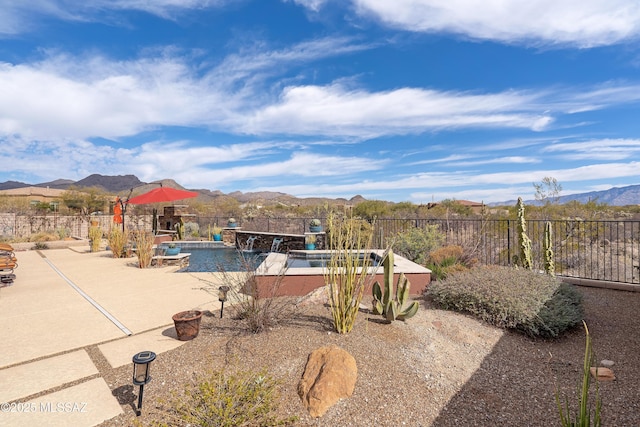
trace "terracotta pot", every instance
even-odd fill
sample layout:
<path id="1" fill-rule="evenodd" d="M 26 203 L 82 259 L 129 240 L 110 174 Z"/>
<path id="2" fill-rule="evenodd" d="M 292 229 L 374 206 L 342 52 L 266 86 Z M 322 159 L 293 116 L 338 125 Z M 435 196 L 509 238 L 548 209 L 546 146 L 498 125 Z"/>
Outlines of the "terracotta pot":
<path id="1" fill-rule="evenodd" d="M 189 310 L 191 311 L 186 311 L 175 314 L 172 318 L 173 319 L 178 339 L 182 341 L 192 340 L 198 335 L 200 327 L 201 318 L 203 313 L 197 310 Z"/>

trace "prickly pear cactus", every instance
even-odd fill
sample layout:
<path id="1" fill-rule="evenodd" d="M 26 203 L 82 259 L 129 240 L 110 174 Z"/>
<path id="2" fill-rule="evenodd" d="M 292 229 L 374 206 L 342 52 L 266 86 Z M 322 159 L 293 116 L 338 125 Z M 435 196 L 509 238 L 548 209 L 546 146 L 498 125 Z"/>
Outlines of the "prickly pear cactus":
<path id="1" fill-rule="evenodd" d="M 517 203 L 517 229 L 519 245 L 519 261 L 522 267 L 528 269 L 532 269 L 531 241 L 526 233 L 526 224 L 524 203 L 521 197 L 519 197 Z"/>
<path id="2" fill-rule="evenodd" d="M 555 275 L 555 271 L 554 254 L 552 246 L 552 225 L 550 221 L 545 222 L 544 239 L 543 243 L 544 257 L 544 264 L 545 272 L 553 277 Z"/>
<path id="3" fill-rule="evenodd" d="M 408 307 L 403 308 L 409 297 L 410 283 L 408 279 L 401 273 L 398 279 L 395 291 L 393 282 L 394 272 L 394 258 L 393 253 L 390 249 L 383 262 L 384 272 L 384 291 L 377 280 L 374 284 L 372 289 L 373 299 L 372 303 L 374 314 L 378 314 L 384 316 L 388 321 L 399 320 L 405 320 L 415 315 L 419 307 L 419 302 L 412 302 Z"/>

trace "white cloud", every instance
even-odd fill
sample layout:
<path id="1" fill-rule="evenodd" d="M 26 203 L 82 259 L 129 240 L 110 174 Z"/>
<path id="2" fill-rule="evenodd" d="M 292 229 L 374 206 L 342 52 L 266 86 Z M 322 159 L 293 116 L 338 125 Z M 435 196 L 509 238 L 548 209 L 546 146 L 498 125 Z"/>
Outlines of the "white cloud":
<path id="1" fill-rule="evenodd" d="M 206 125 L 208 117 L 222 114 L 219 108 L 226 106 L 219 94 L 194 78 L 190 69 L 181 61 L 169 59 L 148 59 L 126 62 L 110 62 L 102 58 L 73 58 L 61 56 L 40 63 L 29 65 L 0 64 L 0 91 L 4 94 L 0 101 L 0 135 L 17 134 L 37 139 L 104 137 L 113 138 L 136 134 L 144 130 L 158 126 L 187 125 Z M 72 69 L 57 66 L 64 61 L 75 64 Z"/>
<path id="2" fill-rule="evenodd" d="M 452 161 L 447 164 L 449 166 L 474 166 L 494 164 L 502 164 L 506 165 L 511 164 L 521 164 L 540 163 L 541 160 L 537 158 L 518 156 L 510 156 L 506 157 L 500 157 L 487 159 L 483 159 L 464 161 Z"/>
<path id="3" fill-rule="evenodd" d="M 318 12 L 320 10 L 322 6 L 328 2 L 328 0 L 282 0 L 286 2 L 291 1 L 310 10 L 314 12 Z"/>
<path id="4" fill-rule="evenodd" d="M 621 160 L 629 158 L 637 158 L 640 153 L 640 140 L 628 139 L 598 139 L 589 141 L 557 143 L 546 146 L 542 151 L 550 153 L 561 153 L 563 158 L 573 160 L 583 160 L 587 159 L 594 160 L 605 160 L 609 161 L 616 160 Z"/>
<path id="5" fill-rule="evenodd" d="M 524 89 L 490 93 L 450 91 L 407 87 L 374 92 L 343 79 L 327 85 L 290 85 L 281 90 L 279 77 L 297 64 L 306 64 L 329 55 L 337 55 L 368 48 L 349 39 L 326 38 L 303 42 L 281 50 L 253 49 L 229 56 L 212 65 L 192 55 L 169 48 L 152 52 L 148 56 L 119 62 L 102 56 L 71 56 L 54 52 L 40 62 L 20 64 L 0 63 L 0 135 L 20 135 L 36 139 L 83 139 L 95 137 L 115 139 L 166 126 L 204 127 L 240 134 L 271 135 L 323 136 L 360 140 L 381 136 L 414 134 L 451 129 L 478 128 L 548 130 L 558 117 L 587 109 L 605 108 L 640 101 L 640 85 L 621 82 L 611 82 L 591 87 L 555 87 L 536 91 Z"/>
<path id="6" fill-rule="evenodd" d="M 530 103 L 535 102 L 535 95 L 522 92 L 509 91 L 495 94 L 477 94 L 408 88 L 374 93 L 359 89 L 352 90 L 339 84 L 327 86 L 301 86 L 285 88 L 279 103 L 267 106 L 255 113 L 243 130 L 252 133 L 266 133 L 283 132 L 305 135 L 317 134 L 355 136 L 370 138 L 382 135 L 420 133 L 429 130 L 466 127 L 523 128 L 538 130 L 542 119 L 549 122 L 551 118 L 531 109 Z"/>
<path id="7" fill-rule="evenodd" d="M 517 171 L 513 172 L 481 173 L 476 172 L 418 173 L 410 176 L 381 180 L 353 181 L 343 184 L 312 185 L 308 184 L 268 187 L 272 191 L 278 191 L 292 194 L 334 197 L 349 197 L 354 194 L 371 192 L 391 196 L 399 188 L 410 191 L 414 201 L 431 201 L 432 194 L 438 200 L 449 198 L 477 200 L 481 198 L 486 202 L 497 202 L 511 199 L 515 196 L 534 193 L 531 182 L 539 182 L 546 176 L 554 176 L 560 183 L 579 182 L 590 180 L 636 177 L 640 162 L 621 163 L 597 164 L 565 169 Z M 442 188 L 447 188 L 446 193 L 442 193 Z M 394 197 L 387 197 L 389 201 Z"/>
<path id="8" fill-rule="evenodd" d="M 625 0 L 495 0 L 491 1 L 459 0 L 352 0 L 360 14 L 374 17 L 386 25 L 409 31 L 435 33 L 445 32 L 459 34 L 476 39 L 485 39 L 508 43 L 519 43 L 539 45 L 571 45 L 585 48 L 612 44 L 637 38 L 640 33 L 640 2 Z"/>
<path id="9" fill-rule="evenodd" d="M 75 8 L 67 8 L 63 2 L 56 0 L 32 0 L 28 1 L 14 0 L 4 0 L 0 2 L 0 36 L 5 35 L 16 35 L 33 30 L 36 26 L 35 22 L 39 17 L 46 16 L 50 16 L 63 20 L 76 21 L 81 19 L 75 11 Z"/>
<path id="10" fill-rule="evenodd" d="M 14 35 L 29 32 L 36 28 L 39 19 L 49 17 L 66 21 L 97 21 L 105 18 L 101 14 L 111 11 L 136 10 L 159 16 L 165 19 L 176 19 L 176 13 L 213 8 L 220 8 L 235 0 L 1 0 L 0 5 L 0 35 Z"/>

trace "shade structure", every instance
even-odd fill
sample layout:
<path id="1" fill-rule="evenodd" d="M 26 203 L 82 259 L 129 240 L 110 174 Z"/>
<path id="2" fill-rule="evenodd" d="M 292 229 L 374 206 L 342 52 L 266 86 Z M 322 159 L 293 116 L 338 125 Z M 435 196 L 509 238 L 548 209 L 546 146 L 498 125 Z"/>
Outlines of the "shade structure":
<path id="1" fill-rule="evenodd" d="M 176 189 L 168 187 L 160 187 L 132 198 L 128 200 L 128 203 L 133 204 L 143 204 L 167 202 L 197 197 L 198 193 L 190 191 Z"/>

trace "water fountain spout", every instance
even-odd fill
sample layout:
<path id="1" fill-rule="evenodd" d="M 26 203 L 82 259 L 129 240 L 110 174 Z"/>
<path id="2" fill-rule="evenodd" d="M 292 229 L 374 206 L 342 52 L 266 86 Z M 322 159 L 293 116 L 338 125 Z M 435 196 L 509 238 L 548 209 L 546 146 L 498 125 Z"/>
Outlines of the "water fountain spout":
<path id="1" fill-rule="evenodd" d="M 255 239 L 256 241 L 257 236 L 251 236 L 247 239 L 245 247 L 244 251 L 253 251 L 253 246 Z"/>
<path id="2" fill-rule="evenodd" d="M 283 238 L 274 238 L 272 242 L 271 250 L 269 251 L 273 252 L 277 252 L 279 247 L 283 240 Z"/>

